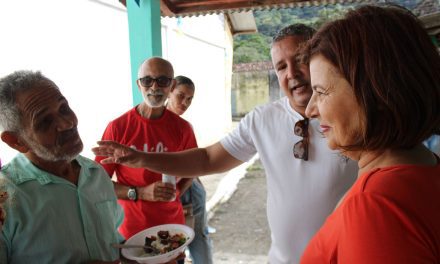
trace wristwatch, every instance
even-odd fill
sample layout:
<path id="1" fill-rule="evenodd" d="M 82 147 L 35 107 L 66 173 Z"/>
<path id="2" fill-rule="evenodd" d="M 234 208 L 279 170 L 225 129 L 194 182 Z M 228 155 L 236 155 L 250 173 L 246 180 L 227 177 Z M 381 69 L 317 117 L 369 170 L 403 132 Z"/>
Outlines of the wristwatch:
<path id="1" fill-rule="evenodd" d="M 128 199 L 134 201 L 138 200 L 137 199 L 137 194 L 136 187 L 132 187 L 134 186 L 130 187 L 129 188 L 127 194 Z"/>

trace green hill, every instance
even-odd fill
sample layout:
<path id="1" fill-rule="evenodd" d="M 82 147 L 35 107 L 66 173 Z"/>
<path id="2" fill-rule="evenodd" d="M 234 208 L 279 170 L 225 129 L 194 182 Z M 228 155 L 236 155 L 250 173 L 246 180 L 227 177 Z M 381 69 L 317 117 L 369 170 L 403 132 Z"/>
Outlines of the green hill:
<path id="1" fill-rule="evenodd" d="M 348 10 L 355 7 L 355 4 L 338 4 L 315 7 L 308 7 L 284 9 L 279 9 L 267 11 L 255 11 L 254 15 L 258 30 L 257 34 L 239 35 L 234 37 L 234 63 L 245 63 L 270 60 L 270 45 L 272 37 L 277 31 L 286 26 L 295 23 L 303 23 L 316 29 L 326 22 L 337 18 L 342 15 Z M 393 2 L 402 5 L 411 10 L 424 0 L 401 0 L 399 1 L 377 1 L 380 2 Z"/>

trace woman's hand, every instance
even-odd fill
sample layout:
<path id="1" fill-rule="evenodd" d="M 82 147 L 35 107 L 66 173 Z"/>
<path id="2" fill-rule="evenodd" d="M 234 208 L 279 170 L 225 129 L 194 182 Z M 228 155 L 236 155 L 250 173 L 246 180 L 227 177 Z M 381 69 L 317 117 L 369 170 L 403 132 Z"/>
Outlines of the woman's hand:
<path id="1" fill-rule="evenodd" d="M 101 156 L 108 157 L 101 160 L 100 163 L 104 164 L 115 163 L 121 164 L 130 167 L 136 168 L 140 168 L 144 167 L 143 162 L 146 158 L 144 152 L 138 151 L 134 149 L 116 142 L 114 141 L 97 141 L 98 147 L 92 148 L 93 153 L 97 156 Z"/>

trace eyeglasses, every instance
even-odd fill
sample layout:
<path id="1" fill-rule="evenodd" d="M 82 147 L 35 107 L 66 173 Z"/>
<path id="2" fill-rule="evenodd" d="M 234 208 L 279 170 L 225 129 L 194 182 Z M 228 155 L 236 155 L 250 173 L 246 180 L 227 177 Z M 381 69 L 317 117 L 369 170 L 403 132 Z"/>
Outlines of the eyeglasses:
<path id="1" fill-rule="evenodd" d="M 172 78 L 171 78 L 164 76 L 159 76 L 158 78 L 154 78 L 149 76 L 146 76 L 138 79 L 141 85 L 141 86 L 146 87 L 148 88 L 152 86 L 154 82 L 160 87 L 167 87 L 171 84 Z"/>
<path id="2" fill-rule="evenodd" d="M 303 139 L 294 144 L 293 151 L 294 157 L 298 159 L 302 159 L 306 161 L 308 160 L 308 127 L 309 121 L 308 119 L 304 119 L 299 121 L 298 120 L 295 124 L 294 129 L 294 134 L 298 136 L 303 137 Z"/>

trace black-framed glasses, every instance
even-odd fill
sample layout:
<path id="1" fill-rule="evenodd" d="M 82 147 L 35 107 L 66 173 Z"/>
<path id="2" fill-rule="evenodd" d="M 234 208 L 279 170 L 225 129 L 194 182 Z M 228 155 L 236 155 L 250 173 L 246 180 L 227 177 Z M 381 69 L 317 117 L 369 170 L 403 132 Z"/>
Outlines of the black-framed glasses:
<path id="1" fill-rule="evenodd" d="M 309 140 L 308 129 L 309 119 L 304 119 L 296 122 L 294 128 L 294 134 L 298 136 L 303 137 L 303 139 L 294 144 L 293 151 L 294 157 L 298 159 L 302 159 L 306 161 L 308 160 L 308 138 Z"/>
<path id="2" fill-rule="evenodd" d="M 160 76 L 156 78 L 154 78 L 150 76 L 146 76 L 138 79 L 141 85 L 141 86 L 146 87 L 148 88 L 152 86 L 154 82 L 160 87 L 167 87 L 171 84 L 172 78 L 171 78 L 164 76 Z"/>

